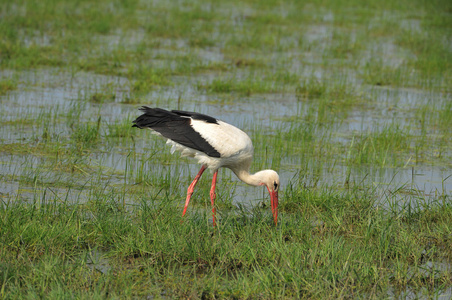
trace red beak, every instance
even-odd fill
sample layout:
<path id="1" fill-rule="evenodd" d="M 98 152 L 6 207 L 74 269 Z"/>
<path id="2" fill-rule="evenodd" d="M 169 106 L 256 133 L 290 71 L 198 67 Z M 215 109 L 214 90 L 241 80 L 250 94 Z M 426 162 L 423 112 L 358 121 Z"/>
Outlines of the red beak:
<path id="1" fill-rule="evenodd" d="M 271 201 L 271 207 L 274 220 L 275 224 L 276 225 L 277 225 L 278 209 L 278 192 L 273 190 L 274 191 L 271 191 L 269 190 Z"/>

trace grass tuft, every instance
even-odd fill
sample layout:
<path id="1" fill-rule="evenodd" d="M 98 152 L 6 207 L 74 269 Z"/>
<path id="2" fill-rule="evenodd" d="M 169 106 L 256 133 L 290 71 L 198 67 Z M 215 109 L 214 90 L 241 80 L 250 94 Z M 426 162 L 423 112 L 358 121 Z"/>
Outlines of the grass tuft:
<path id="1" fill-rule="evenodd" d="M 0 96 L 7 94 L 9 92 L 17 89 L 18 85 L 16 81 L 10 78 L 9 79 L 3 80 L 0 81 Z"/>

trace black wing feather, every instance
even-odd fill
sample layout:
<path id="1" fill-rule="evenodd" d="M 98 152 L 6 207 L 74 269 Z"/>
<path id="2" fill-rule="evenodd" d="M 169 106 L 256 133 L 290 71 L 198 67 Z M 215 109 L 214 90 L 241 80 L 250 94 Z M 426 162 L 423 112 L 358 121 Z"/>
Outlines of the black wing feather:
<path id="1" fill-rule="evenodd" d="M 205 121 L 209 123 L 218 123 L 215 118 L 205 115 L 192 112 L 178 111 L 169 111 L 158 108 L 151 108 L 144 106 L 140 108 L 144 113 L 135 120 L 133 127 L 144 128 L 150 128 L 158 132 L 163 136 L 173 141 L 182 145 L 202 152 L 212 157 L 221 157 L 220 153 L 205 140 L 191 125 L 191 118 Z"/>
<path id="2" fill-rule="evenodd" d="M 175 110 L 170 111 L 181 116 L 191 117 L 191 118 L 204 121 L 208 123 L 218 124 L 218 120 L 210 116 L 194 112 L 183 111 Z"/>

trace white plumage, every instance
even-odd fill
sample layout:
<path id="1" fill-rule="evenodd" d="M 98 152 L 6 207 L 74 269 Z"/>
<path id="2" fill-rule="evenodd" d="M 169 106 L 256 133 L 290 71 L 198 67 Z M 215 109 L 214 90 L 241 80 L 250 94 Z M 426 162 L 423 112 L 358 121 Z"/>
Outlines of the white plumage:
<path id="1" fill-rule="evenodd" d="M 254 150 L 251 140 L 245 132 L 229 124 L 219 120 L 217 125 L 198 120 L 191 120 L 191 125 L 195 131 L 199 133 L 202 138 L 220 153 L 221 157 L 219 158 L 208 156 L 206 153 L 184 146 L 169 139 L 166 142 L 172 146 L 171 152 L 180 151 L 182 157 L 194 157 L 200 164 L 205 165 L 212 170 L 216 170 L 222 167 L 233 167 L 238 164 L 246 164 L 247 162 L 252 160 Z"/>

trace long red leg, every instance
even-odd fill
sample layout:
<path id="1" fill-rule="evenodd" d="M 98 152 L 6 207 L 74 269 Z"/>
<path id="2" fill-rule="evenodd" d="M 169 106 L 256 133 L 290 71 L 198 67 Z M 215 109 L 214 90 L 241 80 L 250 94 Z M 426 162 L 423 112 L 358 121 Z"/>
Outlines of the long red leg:
<path id="1" fill-rule="evenodd" d="M 216 199 L 216 195 L 215 191 L 217 178 L 218 170 L 213 174 L 212 184 L 210 192 L 211 203 L 212 207 L 213 221 L 213 226 L 216 226 L 216 222 L 215 217 L 216 212 L 214 204 L 214 200 Z"/>
<path id="2" fill-rule="evenodd" d="M 183 212 L 183 216 L 185 215 L 189 202 L 194 191 L 194 188 L 202 175 L 206 168 L 207 167 L 203 165 L 198 173 L 188 188 L 186 200 Z"/>

